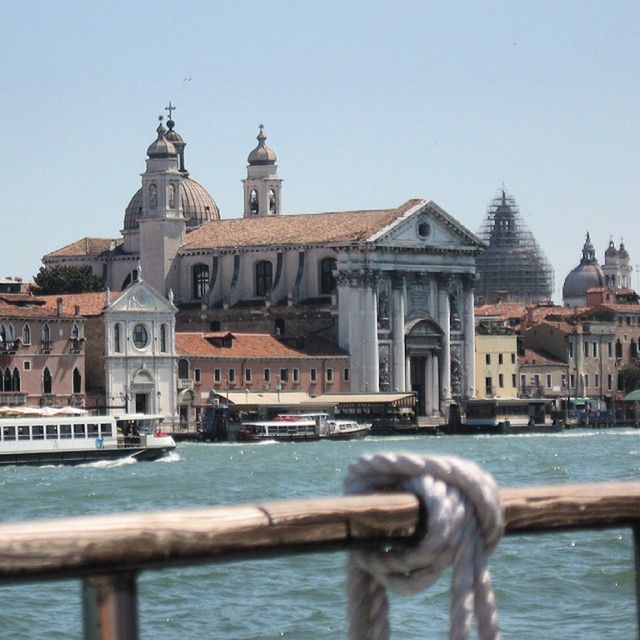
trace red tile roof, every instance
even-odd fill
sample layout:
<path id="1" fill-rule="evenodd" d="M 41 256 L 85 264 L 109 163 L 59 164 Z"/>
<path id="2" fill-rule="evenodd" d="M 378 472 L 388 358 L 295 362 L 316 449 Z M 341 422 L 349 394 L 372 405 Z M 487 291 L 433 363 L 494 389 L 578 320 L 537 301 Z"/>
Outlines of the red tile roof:
<path id="1" fill-rule="evenodd" d="M 268 334 L 262 334 L 223 332 L 208 333 L 190 332 L 176 332 L 176 346 L 179 354 L 191 356 L 226 358 L 251 357 L 260 358 L 294 358 L 344 356 L 349 355 L 332 343 L 321 339 L 306 340 L 303 347 L 293 347 Z M 220 338 L 229 335 L 233 336 L 232 347 L 217 346 L 207 339 L 216 337 Z"/>
<path id="2" fill-rule="evenodd" d="M 51 315 L 56 315 L 58 300 L 61 299 L 62 303 L 63 314 L 70 315 L 78 315 L 86 317 L 101 315 L 105 304 L 105 292 L 93 292 L 89 293 L 69 294 L 39 296 L 40 299 L 44 300 L 45 306 L 49 311 Z M 110 301 L 113 302 L 120 296 L 122 292 L 110 292 Z M 79 314 L 74 313 L 76 305 L 79 309 Z"/>
<path id="3" fill-rule="evenodd" d="M 65 257 L 96 256 L 108 253 L 112 247 L 114 248 L 118 247 L 123 243 L 123 239 L 95 238 L 86 237 L 47 254 L 44 258 Z"/>
<path id="4" fill-rule="evenodd" d="M 557 365 L 567 364 L 548 353 L 541 351 L 540 352 L 529 348 L 524 348 L 524 355 L 519 356 L 518 359 L 519 364 Z"/>
<path id="5" fill-rule="evenodd" d="M 241 247 L 258 245 L 262 246 L 294 244 L 326 244 L 364 241 L 383 229 L 411 209 L 426 201 L 413 199 L 394 209 L 353 211 L 251 218 L 216 220 L 208 222 L 188 234 L 182 250 Z"/>

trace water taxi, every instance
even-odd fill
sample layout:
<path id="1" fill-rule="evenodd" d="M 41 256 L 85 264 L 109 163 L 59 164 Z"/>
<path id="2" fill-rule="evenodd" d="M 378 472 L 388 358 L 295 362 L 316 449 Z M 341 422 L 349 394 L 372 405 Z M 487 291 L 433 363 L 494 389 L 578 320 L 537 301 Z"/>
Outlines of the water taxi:
<path id="1" fill-rule="evenodd" d="M 51 416 L 35 415 L 27 417 L 0 417 L 0 465 L 78 464 L 108 459 L 131 458 L 138 460 L 156 460 L 176 448 L 172 437 L 159 431 L 158 426 L 161 416 L 138 414 L 126 414 L 118 416 L 60 415 Z"/>
<path id="2" fill-rule="evenodd" d="M 346 440 L 363 438 L 370 434 L 372 426 L 371 424 L 362 424 L 352 420 L 327 420 L 328 431 L 326 437 L 332 440 Z"/>
<path id="3" fill-rule="evenodd" d="M 560 431 L 564 429 L 563 421 L 554 421 L 551 416 L 551 408 L 554 400 L 541 398 L 488 398 L 467 400 L 465 407 L 465 417 L 460 420 L 452 420 L 444 430 L 447 434 L 513 434 L 536 433 L 551 433 Z"/>

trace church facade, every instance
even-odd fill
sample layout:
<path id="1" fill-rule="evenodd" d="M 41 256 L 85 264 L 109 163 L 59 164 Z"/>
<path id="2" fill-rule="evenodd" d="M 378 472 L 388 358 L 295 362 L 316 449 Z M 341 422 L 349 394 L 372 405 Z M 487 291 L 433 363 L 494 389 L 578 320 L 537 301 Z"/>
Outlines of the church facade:
<path id="1" fill-rule="evenodd" d="M 281 205 L 282 180 L 278 176 L 275 153 L 268 146 L 261 126 L 257 145 L 248 156 L 247 176 L 243 181 L 243 218 L 221 219 L 215 200 L 185 171 L 184 142 L 171 121 L 158 127 L 156 140 L 149 146 L 141 187 L 128 205 L 121 237 L 115 239 L 85 238 L 44 256 L 44 264 L 89 264 L 112 290 L 120 290 L 140 276 L 157 291 L 171 299 L 179 309 L 176 320 L 177 330 L 269 333 L 299 346 L 312 336 L 330 340 L 350 355 L 350 385 L 353 392 L 416 391 L 419 414 L 436 418 L 445 416 L 451 401 L 474 396 L 474 289 L 476 256 L 484 250 L 484 243 L 435 203 L 419 199 L 409 200 L 396 208 L 283 216 Z"/>

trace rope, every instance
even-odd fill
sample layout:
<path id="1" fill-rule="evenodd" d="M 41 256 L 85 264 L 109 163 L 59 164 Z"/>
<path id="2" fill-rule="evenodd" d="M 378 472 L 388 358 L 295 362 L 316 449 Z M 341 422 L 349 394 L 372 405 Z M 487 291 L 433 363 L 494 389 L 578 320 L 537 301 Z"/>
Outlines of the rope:
<path id="1" fill-rule="evenodd" d="M 417 545 L 409 547 L 388 547 L 383 550 L 358 550 L 350 553 L 347 565 L 349 640 L 387 640 L 390 636 L 387 589 L 403 594 L 415 593 L 431 586 L 446 568 L 452 567 L 450 640 L 469 640 L 473 616 L 477 622 L 479 640 L 500 640 L 497 611 L 486 557 L 495 548 L 503 533 L 503 519 L 497 484 L 492 477 L 473 462 L 453 457 L 429 457 L 406 454 L 372 454 L 363 456 L 349 468 L 345 484 L 345 494 L 364 494 L 383 490 L 414 492 L 421 500 L 426 516 L 424 536 Z"/>

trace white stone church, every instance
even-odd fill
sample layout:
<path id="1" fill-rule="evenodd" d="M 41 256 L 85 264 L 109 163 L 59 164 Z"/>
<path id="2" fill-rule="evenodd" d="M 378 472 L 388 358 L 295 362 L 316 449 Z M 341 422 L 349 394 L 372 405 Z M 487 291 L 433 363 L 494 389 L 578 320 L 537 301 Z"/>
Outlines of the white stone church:
<path id="1" fill-rule="evenodd" d="M 282 214 L 282 184 L 276 164 L 276 154 L 269 148 L 261 125 L 257 145 L 250 153 L 244 187 L 243 218 L 221 219 L 217 204 L 204 187 L 191 178 L 185 167 L 185 143 L 171 120 L 157 127 L 157 137 L 147 149 L 146 171 L 142 175 L 142 186 L 127 206 L 121 236 L 114 239 L 84 238 L 44 256 L 44 264 L 88 264 L 112 291 L 125 288 L 139 276 L 178 307 L 177 329 L 253 331 L 266 332 L 299 342 L 310 336 L 328 338 L 350 353 L 352 392 L 416 391 L 420 416 L 445 417 L 452 400 L 474 396 L 474 299 L 475 259 L 485 244 L 435 203 L 414 198 L 392 209 L 289 215 Z"/>

